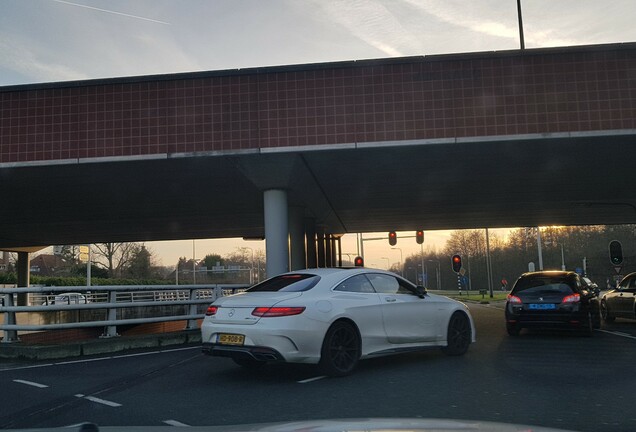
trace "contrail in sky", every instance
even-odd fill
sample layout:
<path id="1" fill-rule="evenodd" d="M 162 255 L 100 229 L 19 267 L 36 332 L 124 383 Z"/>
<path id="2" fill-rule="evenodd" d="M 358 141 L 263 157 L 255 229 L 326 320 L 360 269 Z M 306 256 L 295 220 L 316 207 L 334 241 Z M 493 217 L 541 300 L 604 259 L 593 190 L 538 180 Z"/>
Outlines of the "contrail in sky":
<path id="1" fill-rule="evenodd" d="M 107 13 L 143 20 L 161 24 L 170 25 L 170 23 L 162 21 L 152 19 L 138 16 L 119 12 L 103 9 L 81 4 L 73 3 L 68 1 L 60 0 L 52 0 L 59 3 L 61 3 L 81 7 Z"/>

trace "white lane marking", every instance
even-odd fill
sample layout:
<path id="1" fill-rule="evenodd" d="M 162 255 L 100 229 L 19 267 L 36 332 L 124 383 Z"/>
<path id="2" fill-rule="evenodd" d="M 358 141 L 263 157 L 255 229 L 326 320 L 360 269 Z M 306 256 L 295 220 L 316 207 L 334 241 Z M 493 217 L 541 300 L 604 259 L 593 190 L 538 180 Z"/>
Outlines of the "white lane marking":
<path id="1" fill-rule="evenodd" d="M 190 427 L 190 425 L 174 420 L 164 420 L 163 423 L 165 423 L 171 426 L 180 427 Z"/>
<path id="2" fill-rule="evenodd" d="M 50 386 L 42 384 L 30 381 L 23 380 L 17 379 L 12 380 L 17 383 L 19 383 L 35 387 L 40 388 L 47 388 Z"/>
<path id="3" fill-rule="evenodd" d="M 75 396 L 79 398 L 83 398 L 93 402 L 98 403 L 112 407 L 118 407 L 122 406 L 122 404 L 98 398 L 91 396 L 86 396 L 82 394 L 76 394 Z"/>
<path id="4" fill-rule="evenodd" d="M 0 369 L 0 372 L 11 370 L 11 371 L 18 370 L 29 369 L 45 367 L 51 366 L 54 364 L 52 363 L 48 363 L 46 364 L 34 365 L 26 366 L 12 367 L 14 368 L 9 367 L 4 369 Z"/>
<path id="5" fill-rule="evenodd" d="M 99 361 L 116 359 L 130 357 L 139 355 L 143 355 L 167 353 L 178 351 L 182 351 L 196 349 L 201 349 L 200 345 L 196 346 L 183 348 L 170 349 L 125 355 L 101 357 L 97 358 L 73 360 L 67 361 L 34 365 L 4 368 L 6 369 L 0 369 L 0 372 L 36 368 L 48 367 L 52 366 L 94 362 Z"/>
<path id="6" fill-rule="evenodd" d="M 86 359 L 74 360 L 58 362 L 51 364 L 52 365 L 65 365 L 82 363 L 86 363 L 104 360 L 109 358 L 111 357 L 106 357 L 108 358 L 98 358 Z"/>
<path id="7" fill-rule="evenodd" d="M 311 382 L 316 381 L 327 377 L 325 376 L 317 376 L 319 377 L 315 377 L 303 380 L 298 381 L 296 382 L 302 384 Z"/>
<path id="8" fill-rule="evenodd" d="M 614 331 L 610 331 L 601 329 L 596 329 L 596 331 L 602 332 L 618 336 L 627 338 L 634 339 L 636 340 L 636 336 L 631 335 L 626 333 Z"/>

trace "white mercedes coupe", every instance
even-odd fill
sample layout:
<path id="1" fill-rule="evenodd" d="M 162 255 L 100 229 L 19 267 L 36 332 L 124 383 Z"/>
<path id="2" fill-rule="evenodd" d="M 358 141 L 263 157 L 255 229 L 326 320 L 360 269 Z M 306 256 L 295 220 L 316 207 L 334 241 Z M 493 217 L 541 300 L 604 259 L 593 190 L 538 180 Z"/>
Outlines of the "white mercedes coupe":
<path id="1" fill-rule="evenodd" d="M 324 373 L 331 376 L 343 376 L 352 372 L 360 359 L 437 347 L 449 355 L 463 355 L 475 338 L 475 329 L 473 320 L 466 305 L 446 297 L 432 294 L 391 272 L 374 269 L 356 267 L 352 268 L 328 268 L 300 270 L 276 276 L 254 286 L 244 292 L 216 299 L 208 308 L 201 327 L 203 353 L 215 356 L 231 357 L 238 365 L 251 368 L 275 361 L 284 362 L 318 364 Z"/>

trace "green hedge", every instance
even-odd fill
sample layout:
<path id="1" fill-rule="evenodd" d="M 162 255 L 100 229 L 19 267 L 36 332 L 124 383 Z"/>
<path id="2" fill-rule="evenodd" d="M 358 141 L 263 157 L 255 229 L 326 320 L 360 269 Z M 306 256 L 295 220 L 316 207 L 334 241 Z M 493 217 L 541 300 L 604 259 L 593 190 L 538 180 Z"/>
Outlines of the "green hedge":
<path id="1" fill-rule="evenodd" d="M 86 286 L 86 277 L 54 277 L 30 276 L 30 285 L 59 286 Z M 168 281 L 162 280 L 145 280 L 123 279 L 93 278 L 91 280 L 91 285 L 97 286 L 98 285 L 164 285 L 169 284 Z M 17 277 L 15 273 L 6 273 L 4 274 L 0 274 L 0 284 L 17 284 Z"/>

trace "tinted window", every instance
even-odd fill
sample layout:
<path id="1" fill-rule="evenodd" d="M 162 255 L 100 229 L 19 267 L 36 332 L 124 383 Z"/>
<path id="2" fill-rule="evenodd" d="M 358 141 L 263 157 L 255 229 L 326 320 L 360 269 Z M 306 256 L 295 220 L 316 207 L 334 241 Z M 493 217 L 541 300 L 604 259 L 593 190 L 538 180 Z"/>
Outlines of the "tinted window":
<path id="1" fill-rule="evenodd" d="M 398 278 L 382 274 L 369 274 L 368 276 L 376 292 L 384 294 L 414 294 L 414 288 Z"/>
<path id="2" fill-rule="evenodd" d="M 556 293 L 563 294 L 570 294 L 575 291 L 576 281 L 560 277 L 544 276 L 532 276 L 530 277 L 522 278 L 518 280 L 513 289 L 513 294 L 517 294 L 521 293 L 528 294 L 542 294 L 544 295 Z"/>
<path id="3" fill-rule="evenodd" d="M 352 292 L 363 293 L 373 293 L 375 292 L 370 282 L 365 275 L 358 275 L 347 279 L 340 284 L 334 289 L 337 291 Z"/>
<path id="4" fill-rule="evenodd" d="M 248 289 L 249 292 L 297 292 L 306 291 L 314 287 L 320 279 L 320 277 L 312 274 L 288 274 L 286 275 L 280 275 L 267 280 Z"/>

